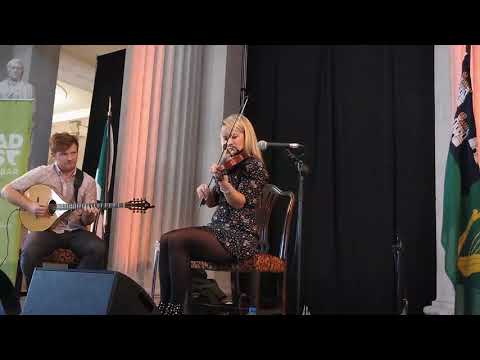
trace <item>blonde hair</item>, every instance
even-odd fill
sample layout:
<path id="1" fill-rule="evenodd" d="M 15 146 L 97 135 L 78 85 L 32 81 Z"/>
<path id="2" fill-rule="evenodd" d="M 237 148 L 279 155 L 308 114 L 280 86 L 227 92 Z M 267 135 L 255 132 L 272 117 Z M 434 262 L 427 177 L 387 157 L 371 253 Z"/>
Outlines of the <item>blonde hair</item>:
<path id="1" fill-rule="evenodd" d="M 244 133 L 244 150 L 247 155 L 252 156 L 264 163 L 264 161 L 261 152 L 257 146 L 257 139 L 254 128 L 248 118 L 243 115 L 236 114 L 232 114 L 225 118 L 222 122 L 222 126 L 225 126 L 228 130 L 230 132 L 235 122 L 235 130 Z M 238 120 L 236 121 L 238 115 Z"/>

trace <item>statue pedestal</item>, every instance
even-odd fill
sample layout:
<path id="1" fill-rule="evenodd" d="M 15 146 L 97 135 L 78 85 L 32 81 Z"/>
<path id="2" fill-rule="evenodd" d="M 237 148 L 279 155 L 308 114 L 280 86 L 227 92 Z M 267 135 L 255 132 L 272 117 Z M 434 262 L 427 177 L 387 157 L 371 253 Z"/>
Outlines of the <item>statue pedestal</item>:
<path id="1" fill-rule="evenodd" d="M 427 315 L 454 315 L 454 304 L 450 302 L 444 301 L 439 301 L 435 300 L 437 301 L 433 301 L 431 306 L 425 306 L 423 312 Z"/>

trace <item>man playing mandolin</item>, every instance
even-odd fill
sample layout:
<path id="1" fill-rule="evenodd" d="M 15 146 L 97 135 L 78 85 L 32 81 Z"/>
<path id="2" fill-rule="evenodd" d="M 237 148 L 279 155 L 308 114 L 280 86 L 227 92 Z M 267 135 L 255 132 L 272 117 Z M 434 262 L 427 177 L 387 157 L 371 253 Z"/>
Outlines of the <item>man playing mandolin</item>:
<path id="1" fill-rule="evenodd" d="M 80 184 L 81 172 L 76 167 L 78 152 L 78 140 L 73 136 L 67 133 L 56 133 L 50 137 L 50 151 L 55 161 L 49 166 L 44 165 L 33 169 L 6 185 L 1 192 L 2 197 L 8 201 L 33 215 L 35 220 L 51 216 L 52 209 L 24 195 L 27 190 L 35 185 L 42 184 L 48 186 L 66 202 L 71 203 L 96 203 L 96 181 L 89 175 L 83 172 L 83 179 Z M 99 210 L 94 207 L 68 211 L 62 216 L 49 228 L 44 231 L 30 231 L 23 244 L 20 262 L 28 287 L 35 267 L 41 266 L 42 259 L 49 255 L 58 248 L 66 248 L 71 250 L 81 259 L 78 268 L 85 269 L 104 269 L 105 243 L 93 233 L 87 230 L 86 226 L 90 225 L 94 220 Z M 75 179 L 78 179 L 78 195 L 75 199 Z"/>

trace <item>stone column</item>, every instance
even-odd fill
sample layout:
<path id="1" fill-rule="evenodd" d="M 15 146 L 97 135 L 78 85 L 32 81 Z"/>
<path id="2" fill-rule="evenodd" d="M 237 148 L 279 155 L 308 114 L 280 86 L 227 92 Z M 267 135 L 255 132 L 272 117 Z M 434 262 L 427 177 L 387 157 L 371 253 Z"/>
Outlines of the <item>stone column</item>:
<path id="1" fill-rule="evenodd" d="M 60 46 L 56 45 L 0 45 L 0 77 L 2 81 L 7 76 L 6 65 L 12 58 L 19 58 L 24 63 L 24 71 L 22 80 L 31 83 L 34 88 L 34 96 L 35 96 L 33 120 L 31 152 L 29 164 L 29 169 L 45 164 L 48 158 L 48 141 L 50 136 L 53 113 L 54 100 L 59 58 Z"/>
<path id="2" fill-rule="evenodd" d="M 446 163 L 449 147 L 449 141 L 451 133 L 451 124 L 455 109 L 452 109 L 451 88 L 451 66 L 450 47 L 447 45 L 437 45 L 434 50 L 435 109 L 435 138 L 436 206 L 436 249 L 437 269 L 436 282 L 437 286 L 436 300 L 431 303 L 433 305 L 424 307 L 424 313 L 428 315 L 449 315 L 454 314 L 454 306 L 455 294 L 453 286 L 446 274 L 445 269 L 445 252 L 441 243 L 441 237 L 443 213 L 443 202 L 445 171 Z"/>
<path id="3" fill-rule="evenodd" d="M 31 49 L 22 49 L 27 56 L 31 59 L 21 59 L 29 65 L 28 79 L 24 76 L 24 80 L 30 82 L 35 88 L 35 112 L 33 116 L 32 141 L 32 151 L 30 157 L 29 167 L 30 169 L 47 163 L 48 157 L 49 139 L 51 132 L 55 94 L 59 60 L 60 46 L 56 45 L 31 45 Z"/>

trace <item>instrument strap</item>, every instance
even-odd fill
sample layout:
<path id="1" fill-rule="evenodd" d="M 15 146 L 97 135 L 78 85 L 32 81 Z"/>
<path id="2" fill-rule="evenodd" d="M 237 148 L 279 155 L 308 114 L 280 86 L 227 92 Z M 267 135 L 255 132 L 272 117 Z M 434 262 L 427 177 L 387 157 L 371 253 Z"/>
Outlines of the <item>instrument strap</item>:
<path id="1" fill-rule="evenodd" d="M 77 203 L 79 202 L 78 197 L 78 190 L 81 185 L 83 181 L 84 176 L 83 171 L 77 168 L 76 170 L 74 182 L 74 198 Z"/>

